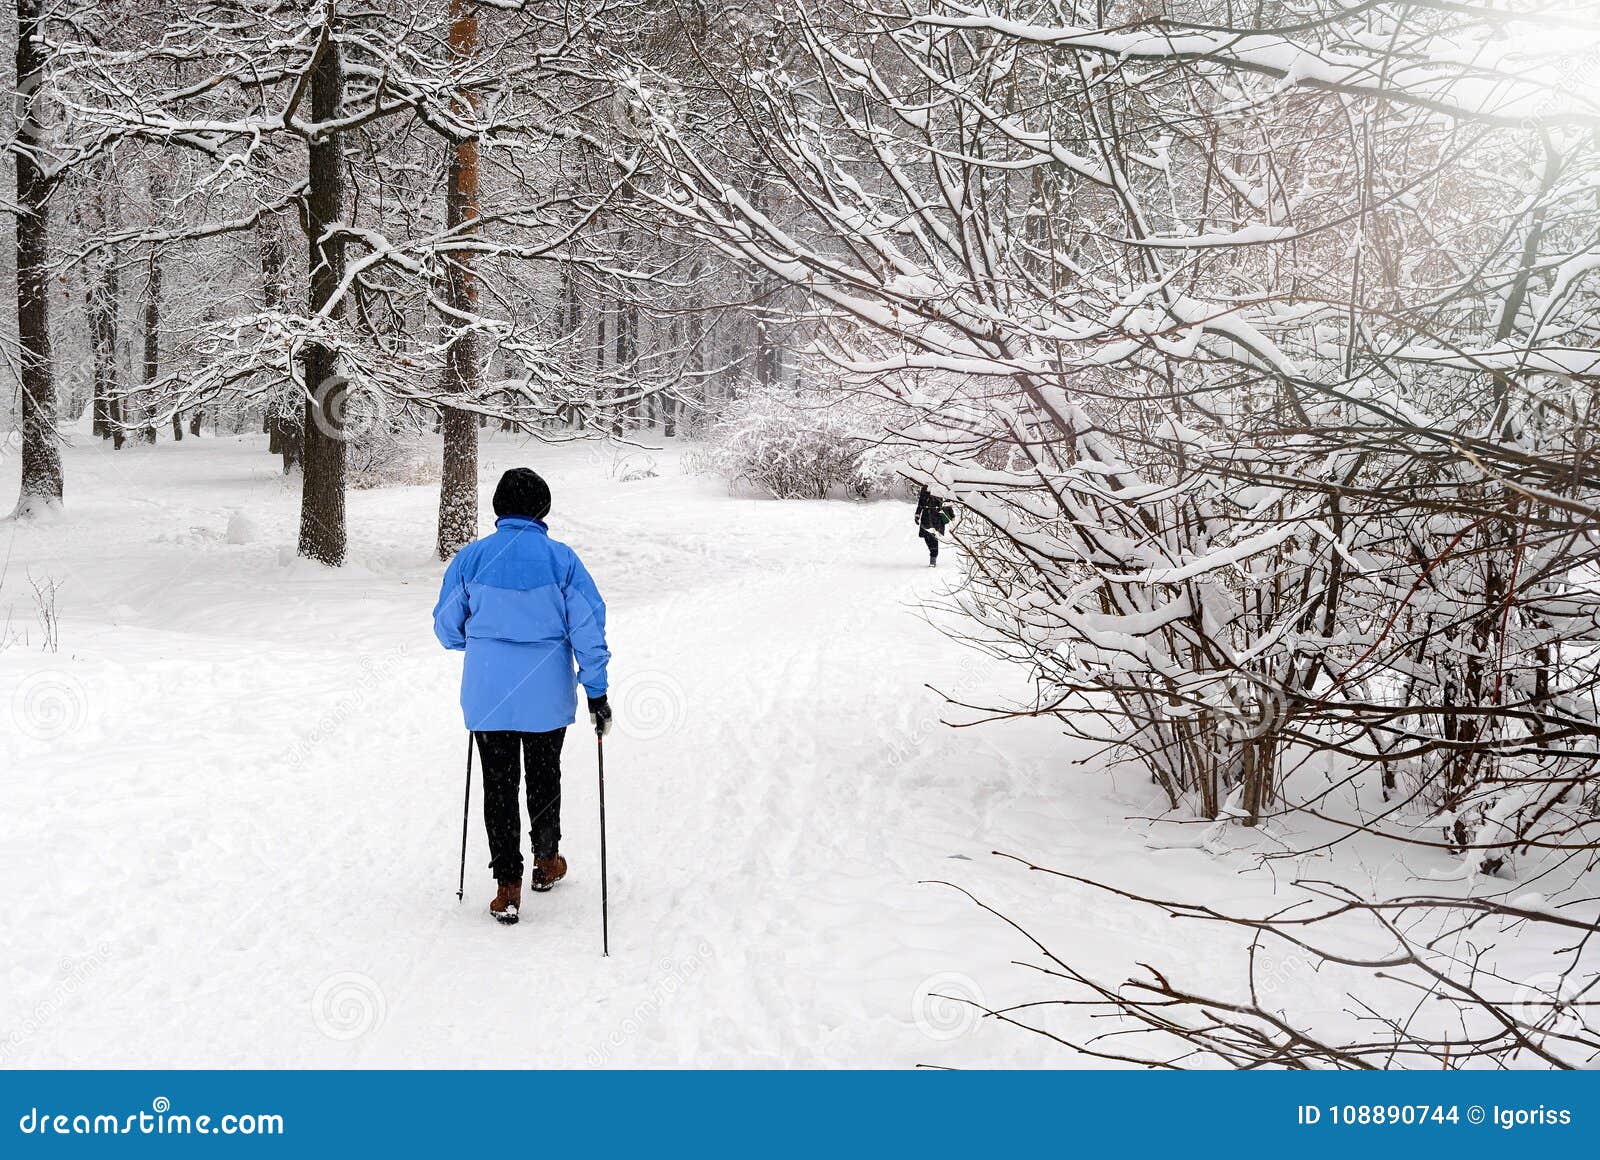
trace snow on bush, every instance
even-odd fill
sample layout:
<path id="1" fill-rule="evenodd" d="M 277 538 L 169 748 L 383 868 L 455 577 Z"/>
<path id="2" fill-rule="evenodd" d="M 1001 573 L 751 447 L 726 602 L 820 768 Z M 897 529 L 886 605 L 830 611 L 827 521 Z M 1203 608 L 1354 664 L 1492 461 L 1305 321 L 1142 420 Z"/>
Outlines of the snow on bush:
<path id="1" fill-rule="evenodd" d="M 377 426 L 362 433 L 347 445 L 347 469 L 349 486 L 358 490 L 370 490 L 388 487 L 436 485 L 440 481 L 441 469 L 436 438 L 407 430 Z"/>
<path id="2" fill-rule="evenodd" d="M 847 486 L 850 492 L 860 498 L 875 496 L 897 496 L 908 500 L 915 499 L 918 486 L 905 475 L 906 449 L 891 444 L 874 442 L 867 445 L 856 457 Z"/>
<path id="3" fill-rule="evenodd" d="M 629 454 L 618 457 L 613 463 L 611 470 L 612 477 L 620 482 L 635 482 L 658 477 L 659 473 L 656 462 L 652 456 L 641 454 Z"/>
<path id="4" fill-rule="evenodd" d="M 229 516 L 225 532 L 225 541 L 231 545 L 248 545 L 260 538 L 256 522 L 247 514 L 241 511 L 234 511 Z"/>
<path id="5" fill-rule="evenodd" d="M 741 484 L 760 489 L 777 499 L 824 499 L 841 491 L 860 499 L 887 490 L 895 480 L 891 457 L 881 448 L 874 425 L 858 410 L 840 402 L 839 397 L 809 390 L 772 389 L 751 392 L 732 403 L 713 426 L 705 460 L 706 468 L 736 486 Z"/>

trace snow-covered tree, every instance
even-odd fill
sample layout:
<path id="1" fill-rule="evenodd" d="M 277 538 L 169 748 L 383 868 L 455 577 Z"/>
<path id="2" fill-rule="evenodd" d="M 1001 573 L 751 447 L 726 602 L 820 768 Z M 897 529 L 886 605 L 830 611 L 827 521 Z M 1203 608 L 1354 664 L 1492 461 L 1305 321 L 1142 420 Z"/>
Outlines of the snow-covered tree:
<path id="1" fill-rule="evenodd" d="M 1595 670 L 1598 479 L 1590 468 L 1599 349 L 1594 198 L 1600 93 L 1575 66 L 1600 36 L 1584 7 L 1558 0 L 1506 6 L 1174 3 L 919 0 L 889 5 L 813 0 L 773 23 L 760 51 L 739 56 L 740 30 L 723 35 L 727 136 L 689 137 L 663 116 L 653 126 L 654 165 L 672 180 L 657 198 L 693 234 L 806 296 L 815 352 L 911 417 L 894 429 L 918 479 L 960 499 L 969 568 L 959 599 L 975 643 L 1014 659 L 1034 676 L 1036 700 L 1001 711 L 1041 714 L 1141 761 L 1175 806 L 1250 825 L 1287 809 L 1458 853 L 1472 873 L 1509 874 L 1513 859 L 1593 861 L 1600 837 L 1592 754 L 1600 733 Z M 1342 814 L 1294 771 L 1330 768 L 1383 799 L 1382 808 Z M 753 191 L 740 163 L 755 154 L 768 175 Z"/>

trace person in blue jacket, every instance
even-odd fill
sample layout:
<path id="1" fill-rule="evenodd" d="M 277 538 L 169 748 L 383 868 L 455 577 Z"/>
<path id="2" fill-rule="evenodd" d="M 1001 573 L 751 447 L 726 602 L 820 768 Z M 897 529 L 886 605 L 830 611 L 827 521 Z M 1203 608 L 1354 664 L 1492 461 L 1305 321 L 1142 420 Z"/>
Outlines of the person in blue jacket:
<path id="1" fill-rule="evenodd" d="M 482 767 L 485 826 L 498 893 L 489 911 L 501 923 L 518 921 L 524 864 L 520 843 L 519 784 L 525 776 L 533 866 L 529 884 L 534 891 L 548 890 L 567 873 L 567 860 L 559 853 L 560 755 L 566 729 L 576 718 L 578 684 L 585 689 L 590 720 L 601 736 L 609 731 L 612 714 L 606 699 L 609 655 L 605 633 L 606 607 L 590 575 L 571 547 L 550 538 L 545 520 L 552 502 L 547 482 L 529 468 L 514 468 L 504 473 L 493 496 L 497 531 L 464 547 L 449 563 L 434 614 L 434 632 L 445 648 L 465 651 L 460 699 L 467 727 L 474 736 Z"/>

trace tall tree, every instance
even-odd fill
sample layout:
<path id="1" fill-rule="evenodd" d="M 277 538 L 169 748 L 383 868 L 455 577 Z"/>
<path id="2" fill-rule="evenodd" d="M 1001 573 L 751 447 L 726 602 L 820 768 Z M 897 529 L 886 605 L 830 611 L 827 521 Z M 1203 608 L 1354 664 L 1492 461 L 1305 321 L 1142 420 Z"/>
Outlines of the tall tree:
<path id="1" fill-rule="evenodd" d="M 148 270 L 143 317 L 143 382 L 147 385 L 156 381 L 160 372 L 160 336 L 162 285 L 162 264 L 160 250 L 152 246 L 148 256 Z M 179 413 L 173 412 L 172 427 L 175 442 L 184 437 Z M 154 442 L 154 428 L 151 427 L 151 442 Z"/>
<path id="2" fill-rule="evenodd" d="M 118 353 L 120 289 L 120 257 L 115 244 L 107 246 L 99 269 L 93 272 L 87 296 L 87 311 L 92 353 L 94 406 L 103 426 L 102 436 L 111 438 L 115 449 L 123 447 L 126 434 L 124 419 L 127 406 L 121 386 Z M 98 184 L 91 199 L 104 214 L 103 194 Z"/>
<path id="3" fill-rule="evenodd" d="M 60 505 L 63 497 L 63 475 L 56 425 L 56 397 L 50 335 L 49 284 L 49 203 L 53 182 L 47 172 L 41 104 L 47 55 L 42 28 L 43 0 L 16 0 L 16 62 L 18 122 L 14 155 L 16 179 L 15 227 L 17 319 L 21 386 L 21 486 L 15 516 L 28 517 Z"/>
<path id="4" fill-rule="evenodd" d="M 343 64 L 337 36 L 336 6 L 331 0 L 325 8 L 319 43 L 310 68 L 310 101 L 315 130 L 310 143 L 305 223 L 309 249 L 309 314 L 326 324 L 342 316 L 344 307 L 340 287 L 344 274 L 342 131 L 337 123 L 343 103 Z M 299 554 L 331 566 L 341 566 L 346 554 L 345 489 L 346 453 L 344 426 L 348 386 L 337 377 L 338 348 L 326 332 L 314 333 L 305 348 L 304 365 L 306 388 Z"/>
<path id="5" fill-rule="evenodd" d="M 301 393 L 293 386 L 292 375 L 286 375 L 269 397 L 266 406 L 270 452 L 281 456 L 284 474 L 288 474 L 301 459 L 303 446 Z M 286 258 L 280 215 L 263 213 L 255 225 L 264 305 L 269 315 L 279 317 L 286 310 L 289 297 L 285 274 Z"/>
<path id="6" fill-rule="evenodd" d="M 442 409 L 443 454 L 437 530 L 437 549 L 440 559 L 447 559 L 476 536 L 477 506 L 478 418 L 473 412 L 449 406 Z M 446 253 L 444 262 L 446 321 L 452 332 L 448 341 L 443 378 L 444 394 L 476 399 L 480 385 L 480 355 L 476 319 L 477 287 L 470 245 Z M 446 196 L 446 225 L 452 240 L 469 241 L 478 231 L 478 145 L 475 135 L 454 141 L 450 156 Z M 470 58 L 477 47 L 478 21 L 474 0 L 450 0 L 449 50 L 459 58 Z M 459 112 L 470 119 L 476 99 L 467 94 L 458 98 Z"/>

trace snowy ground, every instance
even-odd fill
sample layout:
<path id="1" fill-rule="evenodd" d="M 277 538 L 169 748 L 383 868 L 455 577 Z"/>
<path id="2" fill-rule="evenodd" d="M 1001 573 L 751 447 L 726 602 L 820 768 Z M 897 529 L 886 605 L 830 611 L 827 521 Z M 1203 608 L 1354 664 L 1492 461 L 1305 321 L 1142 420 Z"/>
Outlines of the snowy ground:
<path id="1" fill-rule="evenodd" d="M 521 926 L 501 929 L 483 911 L 492 891 L 475 797 L 466 903 L 455 900 L 465 738 L 455 700 L 460 658 L 436 648 L 428 619 L 443 566 L 431 559 L 435 491 L 421 486 L 350 494 L 351 564 L 333 572 L 293 558 L 296 496 L 256 436 L 191 439 L 111 453 L 80 432 L 67 456 L 69 514 L 51 526 L 0 525 L 0 726 L 0 882 L 0 1065 L 1080 1065 L 1093 1062 L 929 994 L 1000 1004 L 1049 995 L 1039 976 L 1012 965 L 1028 944 L 935 878 L 967 886 L 1111 973 L 1138 959 L 1202 966 L 1216 948 L 1167 922 L 990 857 L 1010 849 L 1062 868 L 1202 884 L 1219 905 L 1271 891 L 1271 877 L 1238 875 L 1244 861 L 1191 849 L 1154 851 L 1127 817 L 1151 812 L 1149 787 L 1080 765 L 1050 725 L 1026 722 L 953 730 L 929 686 L 980 697 L 1018 678 L 943 637 L 917 610 L 959 571 L 926 569 L 906 503 L 786 503 L 736 498 L 657 453 L 658 477 L 619 483 L 614 450 L 493 440 L 483 453 L 483 500 L 504 466 L 534 465 L 554 486 L 553 532 L 581 553 L 610 604 L 618 730 L 607 743 L 613 955 L 601 959 L 593 746 L 580 729 L 568 737 L 563 843 L 574 870 L 553 894 L 531 897 Z M 33 582 L 58 584 L 59 649 L 50 652 L 37 620 Z"/>

